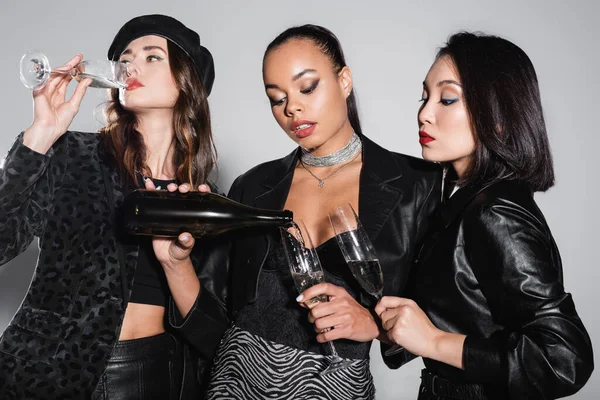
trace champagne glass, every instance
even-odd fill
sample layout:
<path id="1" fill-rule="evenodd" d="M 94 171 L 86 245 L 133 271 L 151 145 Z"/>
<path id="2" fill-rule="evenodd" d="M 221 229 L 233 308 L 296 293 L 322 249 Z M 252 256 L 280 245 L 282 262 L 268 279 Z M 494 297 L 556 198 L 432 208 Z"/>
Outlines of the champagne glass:
<path id="1" fill-rule="evenodd" d="M 115 89 L 126 88 L 127 68 L 123 63 L 106 60 L 83 61 L 73 68 L 69 70 L 51 69 L 48 59 L 43 53 L 35 51 L 30 51 L 22 56 L 20 63 L 20 78 L 23 84 L 28 88 L 32 90 L 39 90 L 44 88 L 48 82 L 52 74 L 69 74 L 77 81 L 89 78 L 92 80 L 90 87 Z"/>
<path id="2" fill-rule="evenodd" d="M 378 300 L 381 299 L 384 287 L 382 270 L 374 248 L 367 234 L 351 204 L 347 204 L 328 213 L 329 219 L 334 231 L 337 242 L 344 257 L 353 275 L 363 289 Z M 403 351 L 402 347 L 396 344 L 386 350 L 385 354 L 389 356 Z"/>
<path id="3" fill-rule="evenodd" d="M 311 286 L 324 282 L 324 273 L 317 254 L 307 230 L 303 222 L 299 221 L 288 228 L 280 228 L 285 253 L 295 285 L 299 293 L 303 292 Z M 341 358 L 338 354 L 332 341 L 328 342 L 332 355 L 332 359 L 329 365 L 320 375 L 326 375 L 341 369 L 346 368 L 351 365 L 351 361 Z M 311 308 L 322 302 L 328 301 L 327 295 L 319 295 L 305 302 Z"/>

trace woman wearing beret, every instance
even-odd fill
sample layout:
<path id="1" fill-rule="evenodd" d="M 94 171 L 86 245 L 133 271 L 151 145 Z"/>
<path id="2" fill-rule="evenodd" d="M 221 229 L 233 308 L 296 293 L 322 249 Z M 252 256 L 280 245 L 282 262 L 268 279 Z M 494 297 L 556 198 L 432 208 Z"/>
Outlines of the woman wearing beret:
<path id="1" fill-rule="evenodd" d="M 500 37 L 462 32 L 452 36 L 440 51 L 423 84 L 422 105 L 418 115 L 420 141 L 425 159 L 443 163 L 448 169 L 445 201 L 419 252 L 408 287 L 410 299 L 385 296 L 375 308 L 390 339 L 423 358 L 425 367 L 418 399 L 549 399 L 571 395 L 584 385 L 593 371 L 593 356 L 590 338 L 576 311 L 571 295 L 565 292 L 559 252 L 543 215 L 533 199 L 533 192 L 548 190 L 554 183 L 554 173 L 535 70 L 528 56 L 516 45 Z M 394 366 L 394 358 L 388 358 L 388 364 Z"/>
<path id="2" fill-rule="evenodd" d="M 306 25 L 285 30 L 267 47 L 263 62 L 263 80 L 273 116 L 284 132 L 299 147 L 286 157 L 259 165 L 239 177 L 233 184 L 229 194 L 236 201 L 261 208 L 293 210 L 295 217 L 305 221 L 324 269 L 327 283 L 314 286 L 304 293 L 304 299 L 326 294 L 331 300 L 309 309 L 301 307 L 283 250 L 279 231 L 248 235 L 232 242 L 228 260 L 232 281 L 230 290 L 228 319 L 215 320 L 208 312 L 215 309 L 201 289 L 197 302 L 184 320 L 177 324 L 188 339 L 200 347 L 208 340 L 206 327 L 214 326 L 213 342 L 219 344 L 206 396 L 207 399 L 373 399 L 375 391 L 369 367 L 370 342 L 381 334 L 372 312 L 374 302 L 352 276 L 338 246 L 328 219 L 328 211 L 350 202 L 356 209 L 378 254 L 385 279 L 384 292 L 389 295 L 402 293 L 416 244 L 425 231 L 428 218 L 440 199 L 441 170 L 437 165 L 386 150 L 365 136 L 360 126 L 352 77 L 339 42 L 332 32 L 320 26 Z M 340 356 L 352 362 L 349 367 L 324 376 L 318 375 L 329 365 L 331 354 L 326 342 L 333 341 Z M 191 261 L 186 261 L 180 268 L 192 269 Z"/>
<path id="3" fill-rule="evenodd" d="M 172 289 L 189 280 L 187 276 L 169 267 L 180 254 L 179 240 L 155 239 L 127 245 L 117 239 L 114 215 L 126 192 L 136 187 L 176 190 L 177 184 L 183 191 L 205 184 L 215 160 L 207 98 L 214 82 L 214 68 L 211 54 L 200 42 L 199 35 L 174 19 L 163 15 L 148 15 L 132 19 L 121 28 L 109 49 L 108 59 L 127 64 L 127 89 L 112 89 L 106 111 L 108 124 L 98 133 L 67 131 L 90 82 L 86 80 L 79 82 L 70 100 L 64 96 L 71 76 L 53 75 L 46 87 L 34 93 L 34 121 L 17 139 L 0 169 L 0 264 L 4 264 L 25 250 L 35 237 L 39 237 L 40 255 L 32 282 L 24 301 L 0 340 L 0 399 L 177 399 L 195 396 L 194 370 L 182 340 L 170 333 L 165 322 L 167 299 L 173 294 L 173 306 L 188 309 L 194 300 Z M 78 54 L 61 68 L 70 69 L 82 60 Z M 213 284 L 211 290 L 225 290 Z"/>

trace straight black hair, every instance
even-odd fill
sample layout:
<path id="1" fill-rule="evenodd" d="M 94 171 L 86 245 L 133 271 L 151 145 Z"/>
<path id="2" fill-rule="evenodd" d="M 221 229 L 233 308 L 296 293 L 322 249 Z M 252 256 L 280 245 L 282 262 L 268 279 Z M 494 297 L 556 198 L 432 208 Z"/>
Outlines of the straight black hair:
<path id="1" fill-rule="evenodd" d="M 439 50 L 436 59 L 445 56 L 451 57 L 461 81 L 465 101 L 476 143 L 476 147 L 473 159 L 463 179 L 464 184 L 474 183 L 485 184 L 504 179 L 520 180 L 526 183 L 532 191 L 545 191 L 554 185 L 553 163 L 542 108 L 537 77 L 532 63 L 524 51 L 510 41 L 496 36 L 467 32 L 459 32 L 451 36 L 444 47 Z"/>

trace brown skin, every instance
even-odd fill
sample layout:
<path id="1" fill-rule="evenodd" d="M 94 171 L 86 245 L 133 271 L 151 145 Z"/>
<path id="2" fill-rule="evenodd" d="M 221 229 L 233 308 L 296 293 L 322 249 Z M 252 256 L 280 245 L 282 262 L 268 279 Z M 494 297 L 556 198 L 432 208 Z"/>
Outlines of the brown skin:
<path id="1" fill-rule="evenodd" d="M 267 95 L 272 103 L 272 112 L 277 122 L 287 135 L 299 145 L 319 156 L 332 153 L 343 147 L 352 137 L 353 131 L 348 118 L 346 100 L 352 89 L 352 76 L 348 66 L 336 73 L 330 59 L 309 40 L 291 40 L 275 49 L 266 56 L 263 67 L 263 77 Z M 349 203 L 358 211 L 359 178 L 363 158 L 359 156 L 347 166 L 325 181 L 325 187 L 319 188 L 317 180 L 298 163 L 284 208 L 293 211 L 295 218 L 304 222 L 315 245 L 320 245 L 335 235 L 326 214 L 339 205 Z M 311 307 L 308 320 L 314 324 L 318 342 L 323 342 L 343 338 L 359 341 L 369 341 L 379 336 L 379 330 L 370 312 L 358 304 L 343 288 L 330 284 L 321 284 L 309 289 L 304 293 L 304 298 L 312 298 L 317 295 L 310 293 L 327 294 L 331 301 Z M 309 121 L 316 124 L 314 131 L 309 137 L 300 138 L 294 133 L 293 123 L 297 121 Z M 328 167 L 309 167 L 315 176 L 326 177 L 340 166 Z M 323 333 L 327 328 L 336 328 Z"/>
<path id="2" fill-rule="evenodd" d="M 346 66 L 336 74 L 330 59 L 308 40 L 291 40 L 269 53 L 265 59 L 263 70 L 263 77 L 267 95 L 271 99 L 273 116 L 286 134 L 297 143 L 317 155 L 330 154 L 342 148 L 350 139 L 353 133 L 347 113 L 346 99 L 352 89 L 352 74 Z M 293 212 L 297 220 L 303 220 L 316 246 L 335 236 L 328 220 L 327 212 L 341 204 L 350 203 L 358 211 L 359 176 L 363 159 L 359 156 L 349 165 L 327 180 L 323 188 L 318 188 L 318 181 L 301 166 L 297 165 L 285 207 Z M 346 338 L 358 341 L 369 341 L 380 336 L 388 340 L 385 334 L 381 333 L 370 311 L 362 307 L 343 288 L 327 283 L 314 286 L 303 293 L 304 298 L 298 298 L 301 305 L 308 308 L 302 301 L 323 293 L 330 297 L 330 301 L 312 307 L 308 318 L 315 326 L 318 342 L 325 342 L 341 338 Z M 161 260 L 171 288 L 179 311 L 185 316 L 189 311 L 200 289 L 188 256 L 194 244 L 193 238 L 188 233 L 180 235 L 178 242 L 168 244 L 176 255 Z M 296 137 L 291 124 L 300 120 L 317 123 L 313 134 L 305 138 Z M 325 177 L 340 166 L 318 168 L 309 167 L 316 176 Z M 336 328 L 323 333 L 323 329 Z M 167 190 L 177 190 L 174 186 Z M 180 240 L 185 237 L 185 243 Z"/>
<path id="3" fill-rule="evenodd" d="M 346 97 L 350 94 L 352 78 L 348 67 L 336 74 L 328 57 L 324 54 L 309 41 L 293 40 L 282 45 L 268 54 L 264 62 L 263 75 L 267 94 L 272 104 L 272 112 L 279 125 L 294 142 L 318 155 L 330 154 L 343 147 L 352 137 L 353 131 L 347 116 Z M 328 211 L 342 204 L 351 203 L 356 210 L 358 209 L 359 176 L 362 163 L 360 156 L 349 165 L 325 181 L 325 187 L 319 188 L 318 181 L 299 164 L 296 168 L 285 208 L 293 211 L 296 220 L 303 220 L 315 245 L 321 244 L 335 235 L 327 217 Z M 301 120 L 307 120 L 317 124 L 313 134 L 305 138 L 299 138 L 292 132 L 292 123 Z M 320 177 L 325 177 L 334 171 L 340 165 L 329 167 L 309 167 L 314 174 Z M 315 71 L 307 73 L 297 80 L 292 80 L 295 75 L 309 69 Z M 309 94 L 302 91 L 315 87 Z M 278 88 L 270 88 L 271 84 Z"/>

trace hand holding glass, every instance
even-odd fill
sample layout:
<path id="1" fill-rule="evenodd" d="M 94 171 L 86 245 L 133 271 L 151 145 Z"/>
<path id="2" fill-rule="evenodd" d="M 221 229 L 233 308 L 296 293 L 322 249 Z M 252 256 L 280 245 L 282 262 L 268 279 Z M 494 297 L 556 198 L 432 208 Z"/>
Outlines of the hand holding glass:
<path id="1" fill-rule="evenodd" d="M 317 254 L 307 230 L 301 220 L 289 228 L 281 228 L 282 241 L 294 283 L 299 293 L 303 292 L 311 286 L 324 282 L 324 273 Z M 326 375 L 330 373 L 347 367 L 351 364 L 351 360 L 345 360 L 339 356 L 332 341 L 328 342 L 333 357 L 329 366 L 319 375 Z M 310 307 L 316 306 L 318 303 L 328 301 L 327 295 L 321 295 L 307 300 L 306 303 Z"/>
<path id="2" fill-rule="evenodd" d="M 123 63 L 106 60 L 83 61 L 73 68 L 69 70 L 51 69 L 47 57 L 42 53 L 34 51 L 30 51 L 23 55 L 20 62 L 20 77 L 23 84 L 28 88 L 32 90 L 40 90 L 44 88 L 49 81 L 52 74 L 60 74 L 64 75 L 69 74 L 78 81 L 88 78 L 92 80 L 90 87 L 103 88 L 126 88 L 127 68 Z"/>
<path id="3" fill-rule="evenodd" d="M 384 287 L 382 270 L 373 246 L 365 230 L 351 205 L 347 204 L 332 211 L 328 214 L 330 222 L 334 230 L 335 236 L 341 251 L 354 277 L 360 284 L 363 289 L 378 300 L 381 299 Z M 394 345 L 385 352 L 386 355 L 392 355 L 404 350 L 400 345 Z"/>

